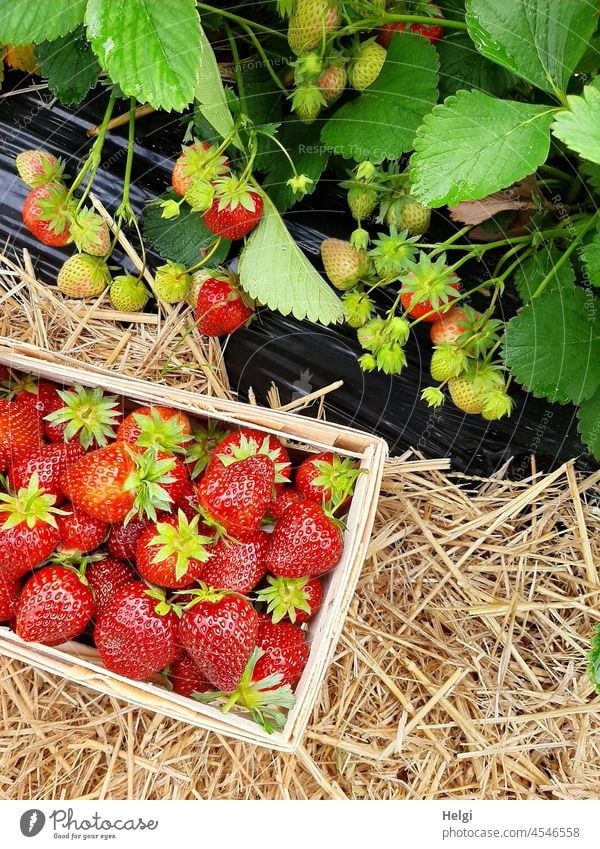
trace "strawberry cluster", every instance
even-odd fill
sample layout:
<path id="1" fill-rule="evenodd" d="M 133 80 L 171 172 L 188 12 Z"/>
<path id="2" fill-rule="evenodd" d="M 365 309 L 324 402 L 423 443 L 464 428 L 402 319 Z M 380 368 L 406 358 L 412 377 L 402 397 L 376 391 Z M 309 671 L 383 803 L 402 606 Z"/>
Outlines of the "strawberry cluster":
<path id="1" fill-rule="evenodd" d="M 53 646 L 84 636 L 92 639 L 106 668 L 127 678 L 165 683 L 180 695 L 207 701 L 221 699 L 226 710 L 236 703 L 269 730 L 282 724 L 310 652 L 304 624 L 318 611 L 322 596 L 321 577 L 335 567 L 343 553 L 342 515 L 348 508 L 358 472 L 351 460 L 326 452 L 301 458 L 292 481 L 292 461 L 284 444 L 273 435 L 246 426 L 229 433 L 213 422 L 204 423 L 179 410 L 162 406 L 138 407 L 126 414 L 119 399 L 98 388 L 66 387 L 0 368 L 0 481 L 0 621 L 9 622 L 21 639 Z"/>

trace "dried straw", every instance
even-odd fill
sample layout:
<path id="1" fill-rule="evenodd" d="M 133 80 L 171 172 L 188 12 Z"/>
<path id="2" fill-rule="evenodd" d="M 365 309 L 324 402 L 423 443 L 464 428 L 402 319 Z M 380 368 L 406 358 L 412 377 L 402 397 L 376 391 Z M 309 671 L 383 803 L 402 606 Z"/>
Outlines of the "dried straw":
<path id="1" fill-rule="evenodd" d="M 446 463 L 406 454 L 388 463 L 372 542 L 338 650 L 325 682 L 302 748 L 294 755 L 277 755 L 185 726 L 10 661 L 0 661 L 0 797 L 15 799 L 188 799 L 199 798 L 322 799 L 364 798 L 375 799 L 593 799 L 600 785 L 600 703 L 586 675 L 586 654 L 591 634 L 600 617 L 597 567 L 600 560 L 599 472 L 582 479 L 568 463 L 548 476 L 533 472 L 528 481 L 511 482 L 501 473 L 489 480 L 448 476 Z M 69 303 L 10 260 L 2 277 L 10 319 L 3 318 L 2 332 L 57 350 L 73 337 L 70 350 L 87 362 L 112 364 L 123 373 L 158 377 L 167 348 L 178 333 L 171 316 L 160 315 L 158 324 L 130 323 L 124 350 L 111 357 L 122 341 L 123 329 L 94 312 L 85 327 Z M 221 380 L 219 355 L 193 337 Z M 199 379 L 197 371 L 176 371 L 163 377 L 169 382 Z M 183 363 L 198 362 L 195 354 L 182 346 L 177 355 Z"/>

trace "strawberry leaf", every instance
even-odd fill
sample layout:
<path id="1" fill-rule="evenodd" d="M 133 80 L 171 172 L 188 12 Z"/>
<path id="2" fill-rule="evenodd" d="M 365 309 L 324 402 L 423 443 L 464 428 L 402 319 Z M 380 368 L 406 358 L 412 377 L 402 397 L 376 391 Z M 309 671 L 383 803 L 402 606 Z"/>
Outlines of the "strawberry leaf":
<path id="1" fill-rule="evenodd" d="M 533 256 L 526 259 L 519 267 L 514 277 L 514 285 L 521 299 L 525 303 L 531 299 L 539 286 L 557 263 L 561 256 L 561 252 L 553 245 L 540 248 Z M 558 286 L 572 287 L 575 282 L 575 274 L 571 263 L 568 259 L 558 270 L 556 274 L 548 283 L 547 291 L 551 291 Z"/>
<path id="2" fill-rule="evenodd" d="M 596 459 L 600 461 L 600 387 L 592 397 L 581 404 L 578 410 L 578 418 L 579 420 L 578 429 L 583 441 L 589 448 Z"/>
<path id="3" fill-rule="evenodd" d="M 337 154 L 357 161 L 368 160 L 378 163 L 385 159 L 394 159 L 411 150 L 416 129 L 437 100 L 437 80 L 438 60 L 436 52 L 428 40 L 411 33 L 402 33 L 393 37 L 382 69 L 378 77 L 358 98 L 341 106 L 325 124 L 321 134 L 321 140 Z"/>
<path id="4" fill-rule="evenodd" d="M 503 355 L 507 366 L 516 380 L 537 397 L 545 397 L 552 402 L 580 404 L 594 395 L 600 386 L 600 320 L 597 302 L 592 293 L 573 286 L 544 292 L 521 310 L 508 324 L 504 340 Z"/>
<path id="5" fill-rule="evenodd" d="M 475 50 L 473 43 L 467 33 L 449 31 L 436 47 L 440 58 L 439 89 L 442 100 L 462 89 L 476 89 L 497 97 L 504 97 L 513 89 L 517 81 L 511 73 L 498 67 Z"/>
<path id="6" fill-rule="evenodd" d="M 194 98 L 203 56 L 202 32 L 194 0 L 88 0 L 85 22 L 92 47 L 111 79 L 119 85 L 124 95 L 136 97 L 142 103 L 148 103 L 158 109 L 182 111 Z"/>
<path id="7" fill-rule="evenodd" d="M 78 104 L 96 83 L 101 69 L 87 41 L 82 26 L 72 32 L 53 41 L 45 41 L 36 48 L 36 57 L 40 64 L 43 76 L 47 77 L 49 90 L 65 105 Z"/>
<path id="8" fill-rule="evenodd" d="M 558 113 L 551 128 L 554 135 L 571 149 L 584 158 L 600 165 L 600 91 L 595 85 L 589 85 L 584 87 L 582 95 L 567 95 L 569 108 Z"/>
<path id="9" fill-rule="evenodd" d="M 83 22 L 87 0 L 46 0 L 36 3 L 29 0 L 13 0 L 0 4 L 0 43 L 18 45 L 53 40 L 72 31 Z"/>
<path id="10" fill-rule="evenodd" d="M 434 207 L 483 198 L 528 176 L 547 158 L 550 144 L 549 128 L 555 110 L 549 107 L 496 99 L 480 92 L 460 91 L 427 115 L 418 131 L 412 161 L 413 195 L 424 204 Z"/>
<path id="11" fill-rule="evenodd" d="M 175 193 L 168 192 L 146 207 L 142 223 L 144 237 L 162 258 L 183 264 L 187 269 L 201 260 L 201 250 L 209 247 L 215 240 L 215 235 L 206 228 L 200 215 L 192 212 L 187 203 L 181 203 L 179 216 L 172 219 L 163 218 L 160 203 L 165 201 L 178 199 Z M 210 264 L 217 265 L 226 259 L 231 242 L 223 238 Z"/>
<path id="12" fill-rule="evenodd" d="M 261 221 L 249 238 L 241 254 L 238 270 L 242 287 L 253 297 L 263 304 L 286 315 L 292 314 L 299 319 L 308 318 L 312 321 L 328 325 L 343 320 L 344 314 L 342 303 L 300 250 L 290 235 L 278 211 L 268 197 L 264 197 L 264 209 Z"/>
<path id="13" fill-rule="evenodd" d="M 199 26 L 199 37 L 200 59 L 197 71 L 197 79 L 194 89 L 194 97 L 199 111 L 222 138 L 229 136 L 234 133 L 234 121 L 228 105 L 226 93 L 221 78 L 215 54 L 203 30 Z M 193 0 L 190 6 L 194 6 Z M 236 143 L 236 137 L 232 140 Z"/>
<path id="14" fill-rule="evenodd" d="M 591 239 L 587 241 L 582 250 L 581 256 L 589 282 L 594 286 L 600 287 L 600 228 L 599 226 L 593 234 Z"/>

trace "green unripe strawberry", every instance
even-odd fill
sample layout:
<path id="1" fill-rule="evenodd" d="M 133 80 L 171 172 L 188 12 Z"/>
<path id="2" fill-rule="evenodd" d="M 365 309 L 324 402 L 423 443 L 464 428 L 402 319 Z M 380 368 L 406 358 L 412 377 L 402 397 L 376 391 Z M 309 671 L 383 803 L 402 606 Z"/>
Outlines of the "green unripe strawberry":
<path id="1" fill-rule="evenodd" d="M 407 230 L 412 235 L 421 235 L 425 233 L 429 227 L 431 219 L 431 210 L 419 202 L 411 198 L 405 200 L 400 209 L 397 223 L 388 221 L 387 224 L 395 223 L 399 230 Z"/>
<path id="2" fill-rule="evenodd" d="M 439 382 L 443 382 L 459 376 L 467 368 L 467 356 L 461 349 L 451 344 L 443 344 L 436 347 L 432 355 L 430 366 L 430 372 L 433 379 Z"/>
<path id="3" fill-rule="evenodd" d="M 506 393 L 505 389 L 499 388 L 495 388 L 482 394 L 482 417 L 487 420 L 494 421 L 511 414 L 514 402 L 512 398 Z"/>
<path id="4" fill-rule="evenodd" d="M 472 381 L 464 376 L 451 379 L 448 383 L 448 387 L 453 401 L 456 407 L 468 414 L 480 414 L 482 411 L 482 400 L 480 394 L 475 391 Z"/>
<path id="5" fill-rule="evenodd" d="M 297 0 L 289 21 L 288 36 L 288 42 L 294 53 L 299 54 L 308 52 L 318 47 L 321 43 L 323 36 L 335 31 L 340 25 L 341 20 L 338 0 Z"/>
<path id="6" fill-rule="evenodd" d="M 326 105 L 329 106 L 336 102 L 343 93 L 347 84 L 347 73 L 344 65 L 329 65 L 317 79 L 316 83 L 320 90 Z"/>
<path id="7" fill-rule="evenodd" d="M 292 107 L 298 118 L 305 124 L 310 124 L 314 122 L 318 116 L 321 110 L 326 103 L 319 87 L 313 84 L 306 83 L 297 87 L 292 95 Z"/>
<path id="8" fill-rule="evenodd" d="M 350 84 L 357 90 L 362 91 L 372 84 L 378 77 L 387 56 L 387 51 L 379 44 L 374 41 L 367 41 L 360 46 L 358 54 L 352 64 L 350 70 L 349 76 Z"/>
<path id="9" fill-rule="evenodd" d="M 69 298 L 89 298 L 99 296 L 110 282 L 111 277 L 105 260 L 85 254 L 77 254 L 67 259 L 59 271 L 57 277 L 57 285 L 60 291 Z"/>
<path id="10" fill-rule="evenodd" d="M 185 267 L 181 264 L 169 261 L 164 265 L 159 267 L 156 271 L 154 281 L 152 288 L 156 296 L 159 300 L 168 304 L 174 304 L 183 301 L 188 295 L 191 288 L 192 281 L 190 276 L 186 271 Z"/>
<path id="11" fill-rule="evenodd" d="M 352 288 L 360 278 L 365 276 L 369 270 L 369 259 L 366 252 L 358 250 L 348 242 L 337 239 L 327 239 L 321 243 L 321 255 L 327 277 L 334 286 L 342 291 Z"/>
<path id="12" fill-rule="evenodd" d="M 375 207 L 377 200 L 377 193 L 376 189 L 361 184 L 357 184 L 349 188 L 347 196 L 347 202 L 353 217 L 358 221 L 363 220 L 369 216 Z"/>
<path id="13" fill-rule="evenodd" d="M 352 328 L 357 329 L 363 326 L 371 317 L 373 313 L 373 302 L 366 293 L 357 291 L 349 291 L 344 294 L 342 298 L 346 315 L 346 323 Z"/>
<path id="14" fill-rule="evenodd" d="M 142 281 L 138 278 L 131 275 L 121 275 L 114 278 L 109 294 L 111 303 L 115 310 L 126 312 L 137 312 L 143 309 L 148 299 L 150 294 Z"/>

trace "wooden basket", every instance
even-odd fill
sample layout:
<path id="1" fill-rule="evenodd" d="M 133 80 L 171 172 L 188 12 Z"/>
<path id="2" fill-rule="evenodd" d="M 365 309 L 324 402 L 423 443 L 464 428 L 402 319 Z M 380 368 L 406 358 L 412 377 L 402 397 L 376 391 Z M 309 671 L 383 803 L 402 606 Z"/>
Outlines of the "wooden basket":
<path id="1" fill-rule="evenodd" d="M 0 627 L 0 653 L 143 708 L 247 742 L 282 751 L 293 751 L 299 744 L 312 712 L 317 695 L 334 652 L 365 556 L 373 524 L 387 447 L 383 440 L 366 433 L 310 418 L 226 400 L 115 375 L 103 369 L 79 365 L 73 360 L 46 352 L 29 345 L 3 340 L 0 344 L 0 363 L 59 383 L 101 386 L 112 393 L 137 402 L 170 405 L 206 419 L 216 419 L 234 426 L 251 425 L 298 445 L 307 453 L 331 449 L 342 455 L 353 457 L 366 472 L 359 476 L 347 520 L 342 559 L 324 581 L 324 599 L 321 609 L 309 624 L 308 637 L 311 647 L 307 665 L 295 691 L 296 701 L 282 730 L 269 734 L 253 722 L 235 713 L 223 714 L 218 708 L 198 703 L 149 683 L 132 681 L 103 668 L 96 649 L 82 643 L 72 642 L 54 648 L 24 641 L 6 627 Z"/>

